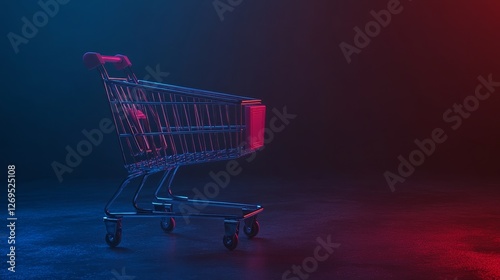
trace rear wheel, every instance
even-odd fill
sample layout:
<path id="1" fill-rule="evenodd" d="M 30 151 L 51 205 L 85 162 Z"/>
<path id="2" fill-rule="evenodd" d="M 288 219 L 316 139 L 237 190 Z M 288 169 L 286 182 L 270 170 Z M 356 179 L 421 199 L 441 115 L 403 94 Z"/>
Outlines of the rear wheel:
<path id="1" fill-rule="evenodd" d="M 254 221 L 251 226 L 244 226 L 244 232 L 247 236 L 250 239 L 254 237 L 259 233 L 260 227 L 259 223 L 256 221 Z"/>

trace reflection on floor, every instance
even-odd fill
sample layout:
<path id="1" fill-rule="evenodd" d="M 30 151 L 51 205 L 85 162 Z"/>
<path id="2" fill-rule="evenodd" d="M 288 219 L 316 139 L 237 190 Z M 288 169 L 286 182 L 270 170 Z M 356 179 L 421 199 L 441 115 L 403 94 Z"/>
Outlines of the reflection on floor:
<path id="1" fill-rule="evenodd" d="M 18 186 L 16 261 L 16 274 L 8 273 L 6 262 L 2 262 L 1 279 L 59 279 L 326 279 L 500 279 L 500 209 L 498 201 L 500 189 L 496 183 L 463 183 L 455 184 L 436 181 L 408 184 L 393 194 L 381 183 L 338 182 L 334 180 L 297 181 L 263 178 L 235 178 L 227 188 L 221 190 L 216 199 L 261 204 L 266 208 L 259 218 L 261 230 L 258 236 L 249 241 L 241 234 L 238 248 L 231 252 L 222 245 L 223 220 L 191 220 L 177 219 L 177 226 L 172 234 L 165 234 L 160 228 L 158 219 L 124 219 L 123 224 L 123 239 L 118 248 L 110 249 L 104 241 L 103 208 L 119 181 L 76 181 L 59 184 L 50 182 L 33 182 Z M 119 203 L 128 207 L 131 193 L 126 193 Z M 181 194 L 192 194 L 192 187 L 179 186 Z M 7 232 L 2 230 L 1 240 L 6 240 Z"/>

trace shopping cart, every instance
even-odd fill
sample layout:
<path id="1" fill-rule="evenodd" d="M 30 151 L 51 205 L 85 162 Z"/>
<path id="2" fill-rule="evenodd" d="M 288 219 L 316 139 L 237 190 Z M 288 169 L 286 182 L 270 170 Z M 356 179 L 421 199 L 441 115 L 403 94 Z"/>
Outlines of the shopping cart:
<path id="1" fill-rule="evenodd" d="M 257 99 L 151 82 L 137 79 L 131 68 L 131 61 L 125 55 L 106 56 L 88 51 L 83 57 L 84 64 L 90 69 L 97 68 L 102 78 L 116 128 L 128 177 L 122 183 L 105 207 L 104 221 L 107 233 L 105 239 L 109 246 L 114 247 L 120 243 L 122 236 L 122 217 L 154 217 L 161 218 L 160 225 L 165 232 L 170 233 L 175 227 L 175 217 L 219 218 L 224 220 L 225 233 L 223 237 L 223 245 L 231 251 L 237 247 L 240 221 L 244 222 L 243 227 L 244 233 L 250 238 L 255 237 L 260 230 L 256 215 L 265 209 L 258 205 L 191 199 L 173 194 L 171 188 L 174 177 L 181 166 L 224 160 L 233 160 L 256 151 L 264 145 L 265 106 Z M 132 201 L 134 212 L 111 212 L 109 208 L 133 179 L 140 181 Z M 155 192 L 151 208 L 143 208 L 138 205 L 138 197 L 151 174 L 163 173 Z M 117 69 L 124 72 L 124 78 L 110 77 L 105 67 L 105 63 L 113 63 Z M 202 211 L 192 205 L 203 205 L 207 208 L 230 209 L 235 213 L 218 213 Z M 167 188 L 166 192 L 161 190 L 163 186 Z M 167 195 L 160 196 L 161 192 Z"/>

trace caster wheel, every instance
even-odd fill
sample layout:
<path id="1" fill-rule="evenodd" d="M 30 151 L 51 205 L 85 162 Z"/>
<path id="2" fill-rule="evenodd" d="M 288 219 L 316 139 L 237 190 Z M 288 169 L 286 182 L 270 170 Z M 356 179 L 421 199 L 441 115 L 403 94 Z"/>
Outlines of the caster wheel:
<path id="1" fill-rule="evenodd" d="M 120 229 L 118 229 L 113 236 L 113 234 L 106 233 L 105 240 L 108 245 L 113 248 L 114 247 L 118 246 L 121 241 L 122 235 L 122 230 Z"/>
<path id="2" fill-rule="evenodd" d="M 175 227 L 176 223 L 174 218 L 170 217 L 171 218 L 162 218 L 161 222 L 160 220 L 160 225 L 162 229 L 165 233 L 169 233 L 172 232 Z"/>
<path id="3" fill-rule="evenodd" d="M 259 232 L 260 226 L 258 222 L 256 221 L 254 221 L 251 226 L 245 226 L 243 227 L 245 235 L 250 239 L 256 236 Z"/>
<path id="4" fill-rule="evenodd" d="M 239 235 L 235 234 L 231 236 L 229 236 L 225 235 L 223 238 L 223 243 L 226 248 L 231 251 L 235 249 L 237 247 L 238 243 L 238 236 Z"/>

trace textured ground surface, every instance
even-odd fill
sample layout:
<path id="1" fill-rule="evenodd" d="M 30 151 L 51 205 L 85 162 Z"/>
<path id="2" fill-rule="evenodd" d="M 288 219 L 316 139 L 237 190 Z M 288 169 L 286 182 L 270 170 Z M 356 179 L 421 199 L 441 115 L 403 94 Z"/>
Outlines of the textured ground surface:
<path id="1" fill-rule="evenodd" d="M 166 234 L 160 229 L 158 219 L 125 219 L 123 225 L 123 239 L 119 247 L 111 249 L 104 243 L 103 207 L 119 181 L 84 181 L 59 184 L 40 182 L 18 185 L 16 273 L 7 273 L 6 264 L 3 260 L 0 279 L 267 279 L 500 279 L 500 228 L 499 185 L 492 182 L 473 183 L 469 182 L 453 183 L 441 181 L 408 183 L 394 194 L 382 184 L 343 182 L 327 180 L 289 182 L 275 179 L 255 178 L 248 180 L 236 177 L 228 187 L 220 191 L 216 199 L 246 202 L 260 202 L 266 209 L 259 217 L 262 232 L 250 241 L 241 233 L 239 247 L 230 253 L 222 246 L 223 220 L 191 220 L 189 224 L 179 218 L 174 233 Z M 318 238 L 338 244 L 333 250 L 318 249 Z M 180 186 L 181 193 L 192 194 L 192 187 Z M 292 266 L 308 266 L 296 275 L 292 270 Z M 128 206 L 130 193 L 126 193 L 122 204 Z M 1 230 L 1 239 L 6 240 L 8 231 Z M 313 260 L 316 250 L 320 257 L 323 261 Z"/>

